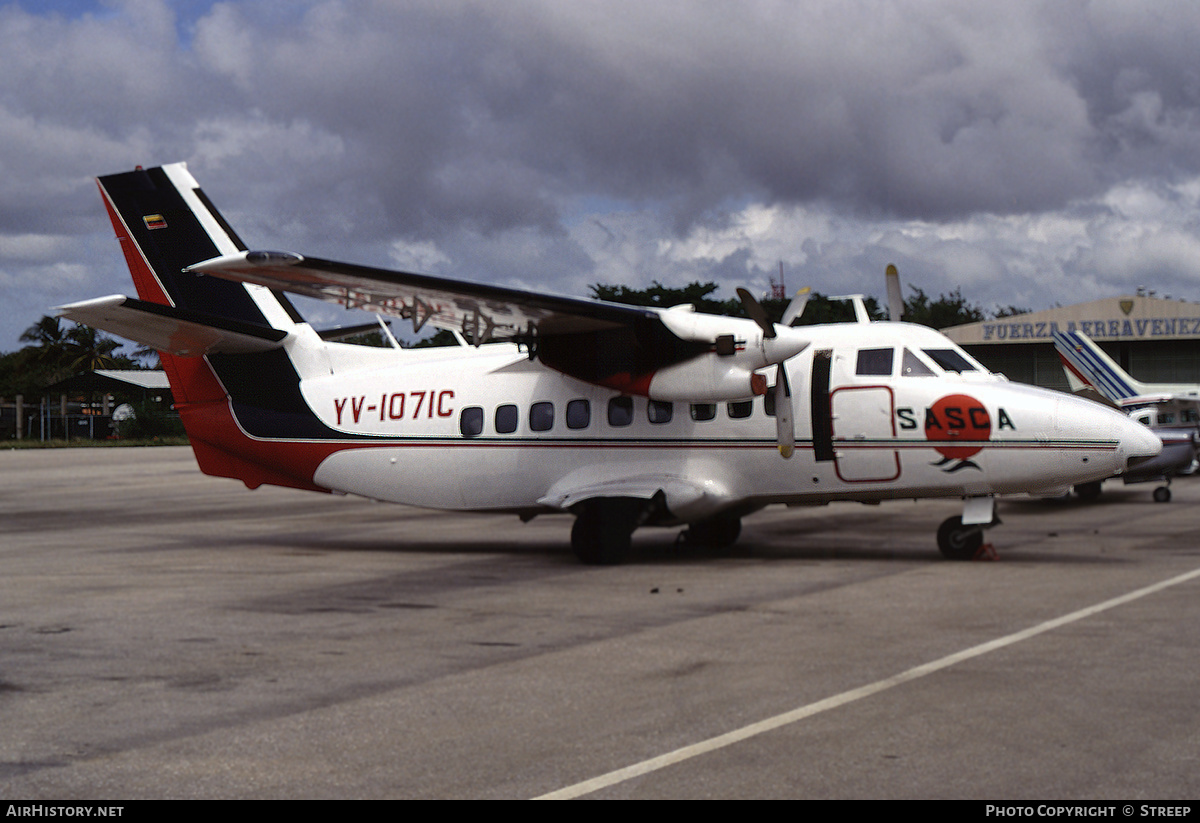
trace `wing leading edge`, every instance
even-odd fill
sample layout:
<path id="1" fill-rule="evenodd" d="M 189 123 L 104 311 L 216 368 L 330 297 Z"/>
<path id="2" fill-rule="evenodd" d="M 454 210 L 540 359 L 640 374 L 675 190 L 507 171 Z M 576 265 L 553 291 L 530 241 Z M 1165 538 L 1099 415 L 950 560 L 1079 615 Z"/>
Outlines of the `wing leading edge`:
<path id="1" fill-rule="evenodd" d="M 286 252 L 248 251 L 218 257 L 187 267 L 187 272 L 254 284 L 407 319 L 416 331 L 426 326 L 457 330 L 475 345 L 493 341 L 510 341 L 527 346 L 530 356 L 565 374 L 590 383 L 657 399 L 728 400 L 746 398 L 766 391 L 766 379 L 753 371 L 789 358 L 808 344 L 795 333 L 764 341 L 763 330 L 752 320 L 694 313 L 687 308 L 658 309 L 553 295 L 331 261 Z"/>
<path id="2" fill-rule="evenodd" d="M 288 252 L 250 251 L 219 257 L 190 266 L 185 271 L 262 285 L 343 305 L 349 308 L 361 308 L 411 321 L 415 332 L 426 326 L 462 331 L 475 345 L 493 341 L 522 341 L 533 332 L 539 335 L 590 332 L 658 318 L 654 309 L 532 292 L 314 258 Z"/>

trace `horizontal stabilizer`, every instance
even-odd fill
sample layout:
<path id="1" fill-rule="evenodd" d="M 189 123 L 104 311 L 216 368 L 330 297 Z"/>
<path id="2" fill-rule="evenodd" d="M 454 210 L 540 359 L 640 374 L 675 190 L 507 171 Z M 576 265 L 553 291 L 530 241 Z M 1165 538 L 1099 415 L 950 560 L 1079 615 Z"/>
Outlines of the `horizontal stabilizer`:
<path id="1" fill-rule="evenodd" d="M 111 333 L 158 350 L 180 356 L 199 356 L 207 354 L 246 354 L 279 348 L 287 332 L 277 329 L 198 313 L 118 295 L 111 295 L 62 306 L 56 309 L 59 315 L 73 321 Z"/>

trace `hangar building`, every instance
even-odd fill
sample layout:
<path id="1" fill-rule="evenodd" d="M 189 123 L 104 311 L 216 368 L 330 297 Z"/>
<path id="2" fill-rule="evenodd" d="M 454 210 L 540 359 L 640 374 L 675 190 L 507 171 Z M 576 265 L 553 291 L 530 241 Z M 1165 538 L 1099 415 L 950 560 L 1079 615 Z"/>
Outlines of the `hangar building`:
<path id="1" fill-rule="evenodd" d="M 1014 381 L 1067 391 L 1069 387 L 1053 345 L 1052 331 L 1079 331 L 1089 336 L 1133 377 L 1144 382 L 1200 384 L 1200 304 L 1141 294 L 1117 297 L 948 328 L 942 331 L 993 371 L 1003 373 Z"/>

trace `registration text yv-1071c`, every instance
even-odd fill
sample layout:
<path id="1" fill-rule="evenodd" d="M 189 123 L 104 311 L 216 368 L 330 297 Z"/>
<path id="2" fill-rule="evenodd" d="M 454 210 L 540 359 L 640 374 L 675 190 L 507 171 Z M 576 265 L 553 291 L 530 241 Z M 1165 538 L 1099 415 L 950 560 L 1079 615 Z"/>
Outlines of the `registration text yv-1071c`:
<path id="1" fill-rule="evenodd" d="M 799 301 L 778 325 L 743 291 L 748 319 L 700 314 L 687 307 L 660 310 L 516 290 L 309 258 L 293 253 L 249 251 L 181 164 L 102 177 L 100 188 L 135 282 L 138 299 L 112 295 L 60 308 L 63 316 L 158 348 L 201 470 L 257 486 L 267 483 L 451 510 L 575 514 L 571 546 L 585 563 L 613 563 L 625 556 L 637 527 L 687 525 L 687 539 L 725 545 L 737 539 L 741 518 L 768 505 L 931 497 L 964 498 L 964 514 L 941 525 L 938 544 L 946 556 L 972 557 L 994 517 L 993 494 L 1045 493 L 1113 475 L 1157 453 L 1161 444 L 1152 434 L 1112 409 L 1058 393 L 1007 383 L 932 329 L 901 323 L 867 321 L 792 328 Z M 291 291 L 455 331 L 472 345 L 418 350 L 384 349 L 328 341 L 306 323 L 286 295 Z"/>

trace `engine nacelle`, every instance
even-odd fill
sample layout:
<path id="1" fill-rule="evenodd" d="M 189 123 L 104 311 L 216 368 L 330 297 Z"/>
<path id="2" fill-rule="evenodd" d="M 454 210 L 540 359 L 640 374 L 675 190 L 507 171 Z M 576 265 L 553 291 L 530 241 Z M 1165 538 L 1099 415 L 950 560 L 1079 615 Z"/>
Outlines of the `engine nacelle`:
<path id="1" fill-rule="evenodd" d="M 735 358 L 710 354 L 664 368 L 654 374 L 649 383 L 647 396 L 653 400 L 686 402 L 728 402 L 748 400 L 767 391 L 767 379 Z"/>

